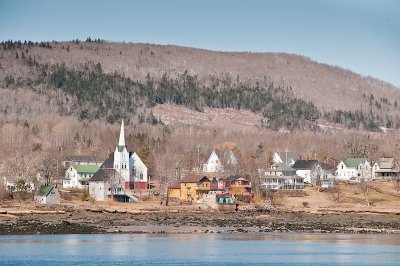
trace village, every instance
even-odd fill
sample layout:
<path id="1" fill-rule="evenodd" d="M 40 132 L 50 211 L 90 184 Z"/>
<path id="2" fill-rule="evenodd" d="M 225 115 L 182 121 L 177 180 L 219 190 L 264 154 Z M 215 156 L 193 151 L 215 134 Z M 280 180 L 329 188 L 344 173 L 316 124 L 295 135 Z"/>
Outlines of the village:
<path id="1" fill-rule="evenodd" d="M 235 155 L 235 151 L 230 149 L 216 149 L 202 162 L 202 168 L 194 172 L 182 172 L 178 168 L 175 180 L 168 183 L 163 190 L 157 179 L 153 178 L 148 168 L 136 152 L 129 151 L 125 143 L 125 134 L 124 124 L 122 120 L 118 143 L 107 159 L 103 160 L 95 156 L 72 155 L 68 156 L 60 163 L 65 169 L 65 175 L 61 177 L 47 177 L 40 187 L 31 182 L 13 181 L 3 176 L 3 185 L 11 196 L 25 193 L 37 203 L 51 205 L 71 201 L 71 195 L 77 194 L 81 195 L 81 200 L 96 203 L 112 201 L 137 204 L 150 199 L 162 206 L 196 206 L 202 210 L 237 211 L 258 204 L 269 210 L 276 208 L 278 195 L 288 195 L 287 201 L 309 194 L 310 189 L 319 193 L 330 193 L 333 199 L 339 201 L 341 192 L 341 186 L 348 185 L 359 188 L 367 206 L 372 205 L 368 195 L 369 191 L 382 191 L 381 187 L 387 187 L 387 184 L 392 184 L 392 196 L 396 196 L 395 189 L 399 190 L 399 166 L 394 158 L 381 158 L 373 163 L 367 158 L 345 158 L 341 160 L 326 158 L 322 161 L 309 158 L 302 158 L 297 154 L 287 149 L 274 152 L 269 165 L 266 158 L 260 158 L 265 161 L 264 167 L 258 168 L 256 173 L 245 173 L 239 166 L 239 160 Z M 308 203 L 304 200 L 303 207 L 307 207 Z"/>

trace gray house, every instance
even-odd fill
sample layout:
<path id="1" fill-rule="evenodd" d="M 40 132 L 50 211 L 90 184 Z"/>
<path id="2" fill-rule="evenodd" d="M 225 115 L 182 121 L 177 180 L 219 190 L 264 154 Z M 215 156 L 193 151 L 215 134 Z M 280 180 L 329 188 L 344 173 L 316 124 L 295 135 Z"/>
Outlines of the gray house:
<path id="1" fill-rule="evenodd" d="M 129 201 L 137 201 L 137 198 L 132 194 L 124 189 L 124 178 L 114 169 L 109 169 L 101 168 L 89 179 L 89 196 L 98 201 L 105 201 L 112 198 L 118 201 L 128 202 Z"/>

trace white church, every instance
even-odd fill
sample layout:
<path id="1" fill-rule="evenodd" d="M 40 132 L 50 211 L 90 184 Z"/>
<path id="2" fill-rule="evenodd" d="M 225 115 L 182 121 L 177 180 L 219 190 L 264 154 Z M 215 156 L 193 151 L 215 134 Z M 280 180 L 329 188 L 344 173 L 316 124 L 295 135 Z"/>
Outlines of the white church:
<path id="1" fill-rule="evenodd" d="M 128 152 L 127 147 L 125 143 L 124 130 L 124 123 L 122 119 L 121 129 L 118 144 L 116 147 L 114 152 L 110 154 L 109 158 L 99 167 L 105 169 L 115 169 L 122 177 L 124 181 L 125 185 L 125 189 L 147 189 L 149 180 L 148 171 L 147 167 L 140 158 L 135 152 Z"/>

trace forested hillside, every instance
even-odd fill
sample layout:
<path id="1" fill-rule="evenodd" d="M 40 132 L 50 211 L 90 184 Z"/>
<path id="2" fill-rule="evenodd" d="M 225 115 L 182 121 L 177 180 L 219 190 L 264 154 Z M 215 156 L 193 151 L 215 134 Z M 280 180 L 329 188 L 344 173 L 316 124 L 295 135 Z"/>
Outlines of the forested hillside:
<path id="1" fill-rule="evenodd" d="M 361 77 L 348 71 L 313 62 L 305 58 L 293 55 L 264 53 L 260 54 L 214 52 L 189 48 L 140 44 L 116 44 L 88 38 L 84 43 L 78 40 L 63 43 L 51 42 L 34 43 L 30 42 L 1 42 L 1 55 L 0 76 L 2 87 L 0 101 L 4 103 L 2 109 L 3 119 L 24 119 L 36 113 L 51 112 L 56 111 L 63 115 L 76 115 L 81 120 L 105 119 L 108 123 L 113 123 L 121 118 L 154 124 L 162 122 L 150 111 L 157 104 L 170 103 L 187 107 L 200 112 L 206 107 L 243 109 L 261 115 L 260 126 L 275 130 L 280 129 L 288 130 L 310 128 L 315 129 L 319 118 L 351 128 L 375 130 L 379 127 L 398 128 L 400 124 L 398 100 L 400 93 L 396 88 L 380 81 Z"/>
<path id="2" fill-rule="evenodd" d="M 98 40 L 57 43 L 7 42 L 0 44 L 0 147 L 3 152 L 0 156 L 0 175 L 5 176 L 37 178 L 37 173 L 47 169 L 48 163 L 69 154 L 97 155 L 105 159 L 114 148 L 117 141 L 120 119 L 125 118 L 127 142 L 130 150 L 137 151 L 161 183 L 167 184 L 176 179 L 177 168 L 187 171 L 197 171 L 214 147 L 227 144 L 241 153 L 241 167 L 247 172 L 254 172 L 257 167 L 266 167 L 267 162 L 259 157 L 260 151 L 267 155 L 278 149 L 288 149 L 299 153 L 304 158 L 320 158 L 333 157 L 339 160 L 348 156 L 364 156 L 374 159 L 384 156 L 394 156 L 400 159 L 398 136 L 364 131 L 378 131 L 381 125 L 391 128 L 399 128 L 399 93 L 397 89 L 385 83 L 369 78 L 364 78 L 348 71 L 316 63 L 299 56 L 276 54 L 223 53 L 188 48 L 142 44 L 121 44 L 109 43 Z M 198 116 L 205 121 L 200 125 L 179 126 L 173 123 L 189 113 L 181 110 L 189 110 L 191 118 Z M 320 121 L 327 121 L 348 130 L 328 134 L 321 132 Z M 169 122 L 173 126 L 165 126 L 156 114 L 163 110 L 160 106 L 168 107 L 175 115 Z M 212 116 L 223 118 L 211 124 Z M 276 130 L 293 133 L 282 134 Z"/>

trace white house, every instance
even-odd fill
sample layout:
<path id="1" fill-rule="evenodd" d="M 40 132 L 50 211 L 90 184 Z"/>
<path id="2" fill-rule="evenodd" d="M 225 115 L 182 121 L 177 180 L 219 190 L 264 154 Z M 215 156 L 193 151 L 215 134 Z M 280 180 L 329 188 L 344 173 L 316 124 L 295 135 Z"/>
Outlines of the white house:
<path id="1" fill-rule="evenodd" d="M 398 179 L 400 174 L 400 170 L 399 166 L 397 162 L 394 158 L 381 158 L 373 165 L 372 170 L 372 176 L 374 179 L 391 180 L 396 180 Z"/>
<path id="2" fill-rule="evenodd" d="M 110 154 L 109 158 L 103 162 L 100 168 L 109 169 L 114 169 L 120 174 L 124 181 L 125 189 L 133 188 L 138 189 L 147 189 L 149 181 L 149 176 L 148 169 L 141 159 L 137 154 L 133 152 L 129 152 L 125 143 L 124 130 L 124 123 L 122 120 L 121 128 L 118 145 L 116 147 L 114 152 Z"/>
<path id="3" fill-rule="evenodd" d="M 75 188 L 80 189 L 87 188 L 89 179 L 99 170 L 99 166 L 95 165 L 96 164 L 89 165 L 85 165 L 75 164 L 77 165 L 73 165 L 68 168 L 65 174 L 65 178 L 63 180 L 63 187 L 66 188 Z"/>
<path id="4" fill-rule="evenodd" d="M 261 187 L 264 189 L 280 190 L 283 189 L 295 190 L 304 188 L 304 178 L 296 175 L 296 169 L 293 168 L 284 164 L 275 164 L 269 169 L 258 169 L 262 182 Z"/>
<path id="5" fill-rule="evenodd" d="M 231 150 L 223 150 L 221 151 L 213 151 L 209 157 L 206 163 L 203 164 L 203 172 L 213 173 L 217 172 L 221 172 L 233 170 L 235 169 L 238 163 L 237 159 L 234 154 Z"/>
<path id="6" fill-rule="evenodd" d="M 294 165 L 294 164 L 299 158 L 298 154 L 294 153 L 295 152 L 283 151 L 278 151 L 274 153 L 273 158 L 273 163 L 276 164 L 283 164 L 291 166 Z"/>
<path id="7" fill-rule="evenodd" d="M 320 182 L 323 177 L 323 170 L 318 161 L 319 160 L 297 160 L 292 167 L 296 170 L 296 174 L 304 178 L 304 182 L 309 184 L 316 185 L 320 185 Z"/>
<path id="8" fill-rule="evenodd" d="M 57 189 L 54 187 L 50 185 L 49 185 L 42 187 L 39 192 L 39 194 L 34 197 L 35 201 L 40 204 L 60 204 L 60 195 Z"/>
<path id="9" fill-rule="evenodd" d="M 342 161 L 338 164 L 337 169 L 336 177 L 338 180 L 347 181 L 357 181 L 357 182 L 363 179 L 371 179 L 372 175 L 371 169 L 371 165 L 370 164 L 366 158 L 347 158 L 346 160 Z"/>

